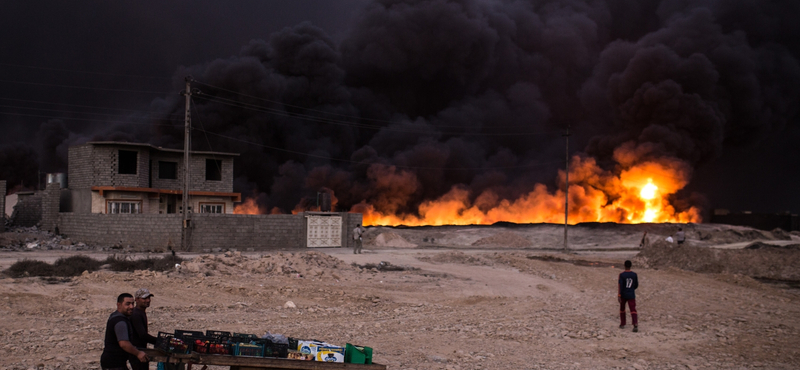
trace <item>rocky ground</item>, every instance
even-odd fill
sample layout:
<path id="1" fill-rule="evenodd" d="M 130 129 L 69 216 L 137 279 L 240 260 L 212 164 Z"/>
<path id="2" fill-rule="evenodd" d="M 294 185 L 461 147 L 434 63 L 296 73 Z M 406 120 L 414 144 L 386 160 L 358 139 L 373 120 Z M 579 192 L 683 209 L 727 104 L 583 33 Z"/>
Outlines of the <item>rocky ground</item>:
<path id="1" fill-rule="evenodd" d="M 370 228 L 362 256 L 340 249 L 305 251 L 202 254 L 183 254 L 190 260 L 174 271 L 119 273 L 102 270 L 54 284 L 38 278 L 0 279 L 0 369 L 97 369 L 106 317 L 113 311 L 115 295 L 147 286 L 155 294 L 149 313 L 151 332 L 210 329 L 262 334 L 268 332 L 343 345 L 347 342 L 374 347 L 374 360 L 393 369 L 732 369 L 743 368 L 800 369 L 800 291 L 791 287 L 798 270 L 797 236 L 758 232 L 747 237 L 725 230 L 702 241 L 692 229 L 688 246 L 677 247 L 658 242 L 671 232 L 667 226 L 643 252 L 635 248 L 642 235 L 637 231 L 605 229 L 593 249 L 587 240 L 579 253 L 560 253 L 531 235 L 537 232 L 523 228 L 460 228 L 404 229 Z M 641 283 L 636 297 L 640 320 L 640 333 L 620 329 L 615 285 L 622 261 L 632 257 Z M 23 257 L 50 261 L 61 256 L 85 253 L 102 260 L 108 253 L 64 250 L 0 251 L 0 269 Z M 744 242 L 750 246 L 778 241 L 777 247 L 723 249 L 718 246 Z M 469 241 L 469 249 L 439 242 L 444 239 Z M 695 261 L 706 260 L 708 266 L 734 265 L 726 269 L 703 269 Z M 413 244 L 391 247 L 375 242 L 379 238 L 397 244 Z M 758 258 L 761 270 L 741 262 Z M 502 246 L 503 240 L 521 244 L 527 239 L 528 246 Z M 576 237 L 589 236 L 592 230 L 575 230 Z M 546 229 L 539 238 L 551 238 Z M 425 238 L 437 245 L 426 247 Z"/>

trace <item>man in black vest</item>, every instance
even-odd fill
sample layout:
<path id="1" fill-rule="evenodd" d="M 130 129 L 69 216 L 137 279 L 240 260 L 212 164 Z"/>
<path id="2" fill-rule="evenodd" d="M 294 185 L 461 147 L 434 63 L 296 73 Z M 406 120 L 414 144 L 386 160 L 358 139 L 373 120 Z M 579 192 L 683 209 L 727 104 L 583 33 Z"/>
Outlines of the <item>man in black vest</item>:
<path id="1" fill-rule="evenodd" d="M 132 331 L 132 327 L 128 317 L 133 313 L 134 303 L 134 297 L 126 292 L 118 296 L 117 301 L 117 310 L 111 314 L 108 320 L 105 335 L 104 349 L 101 358 L 100 362 L 102 370 L 127 370 L 127 362 L 130 354 L 136 356 L 139 361 L 144 362 L 148 361 L 147 355 L 132 345 L 130 341 Z"/>

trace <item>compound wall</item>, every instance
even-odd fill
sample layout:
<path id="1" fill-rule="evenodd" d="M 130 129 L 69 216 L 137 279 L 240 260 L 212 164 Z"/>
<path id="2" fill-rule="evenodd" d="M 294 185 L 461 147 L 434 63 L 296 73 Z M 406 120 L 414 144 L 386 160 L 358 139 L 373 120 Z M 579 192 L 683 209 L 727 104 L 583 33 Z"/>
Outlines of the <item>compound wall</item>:
<path id="1" fill-rule="evenodd" d="M 216 248 L 246 250 L 269 250 L 306 248 L 306 219 L 303 213 L 295 215 L 243 215 L 221 214 L 193 214 L 189 236 L 191 244 L 191 251 L 202 251 Z M 131 246 L 142 249 L 165 250 L 171 247 L 180 251 L 182 214 L 103 214 L 59 213 L 57 223 L 60 233 L 76 242 L 98 245 L 112 245 Z M 343 218 L 342 245 L 352 247 L 352 225 L 361 222 L 362 215 L 355 213 L 336 213 Z"/>

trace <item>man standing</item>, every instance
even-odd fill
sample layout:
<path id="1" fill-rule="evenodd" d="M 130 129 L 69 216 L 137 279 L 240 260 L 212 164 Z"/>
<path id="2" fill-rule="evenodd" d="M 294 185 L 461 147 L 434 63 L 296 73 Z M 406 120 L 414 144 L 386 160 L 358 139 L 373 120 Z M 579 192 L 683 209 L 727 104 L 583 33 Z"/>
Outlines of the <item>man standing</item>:
<path id="1" fill-rule="evenodd" d="M 363 246 L 362 243 L 362 236 L 365 230 L 361 227 L 361 224 L 357 224 L 354 230 L 353 231 L 353 236 L 355 243 L 355 245 L 353 253 L 356 254 L 360 254 Z"/>
<path id="2" fill-rule="evenodd" d="M 676 240 L 678 245 L 683 244 L 685 240 L 685 234 L 681 227 L 680 229 L 679 227 L 677 234 L 676 232 Z"/>
<path id="3" fill-rule="evenodd" d="M 135 356 L 140 362 L 144 362 L 148 361 L 147 355 L 143 352 L 134 347 L 130 340 L 132 329 L 129 318 L 133 311 L 134 307 L 134 297 L 126 292 L 118 296 L 117 301 L 117 310 L 111 314 L 108 320 L 105 333 L 104 348 L 101 357 L 100 363 L 103 370 L 127 370 L 127 363 L 130 355 Z"/>
<path id="4" fill-rule="evenodd" d="M 638 332 L 638 317 L 636 309 L 635 295 L 635 291 L 638 287 L 638 279 L 637 274 L 631 271 L 632 262 L 629 260 L 624 261 L 625 271 L 620 273 L 618 281 L 618 300 L 620 304 L 620 317 L 621 321 L 620 328 L 623 329 L 626 324 L 626 313 L 625 304 L 627 303 L 631 313 L 632 322 L 634 327 L 632 332 Z"/>
<path id="5" fill-rule="evenodd" d="M 133 329 L 131 339 L 131 343 L 138 348 L 146 348 L 148 343 L 156 345 L 156 338 L 148 333 L 148 321 L 146 313 L 146 309 L 150 307 L 152 295 L 147 288 L 141 288 L 135 292 L 134 297 L 136 306 L 133 310 L 130 320 Z M 134 370 L 149 370 L 149 363 L 140 361 L 134 356 L 130 356 L 130 363 Z"/>

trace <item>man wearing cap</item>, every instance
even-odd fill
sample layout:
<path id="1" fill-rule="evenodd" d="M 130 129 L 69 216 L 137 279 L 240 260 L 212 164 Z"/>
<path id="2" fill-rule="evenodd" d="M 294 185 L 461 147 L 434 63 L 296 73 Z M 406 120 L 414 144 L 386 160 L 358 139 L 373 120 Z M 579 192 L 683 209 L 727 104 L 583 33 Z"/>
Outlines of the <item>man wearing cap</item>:
<path id="1" fill-rule="evenodd" d="M 105 332 L 104 347 L 101 357 L 100 363 L 103 370 L 127 370 L 126 362 L 131 358 L 136 358 L 136 362 L 142 362 L 146 363 L 148 359 L 146 354 L 138 349 L 132 344 L 130 339 L 132 330 L 129 318 L 133 311 L 135 302 L 134 297 L 127 293 L 122 293 L 117 298 L 117 310 L 110 315 Z"/>
<path id="2" fill-rule="evenodd" d="M 146 313 L 146 309 L 150 306 L 152 294 L 147 288 L 141 288 L 136 291 L 134 295 L 135 301 L 135 307 L 132 312 L 130 320 L 133 328 L 133 332 L 131 338 L 131 343 L 138 348 L 146 348 L 148 343 L 155 345 L 156 341 L 156 337 L 148 334 L 148 321 Z M 141 362 L 138 358 L 131 356 L 130 361 L 133 370 L 146 370 L 150 368 L 148 362 Z"/>

